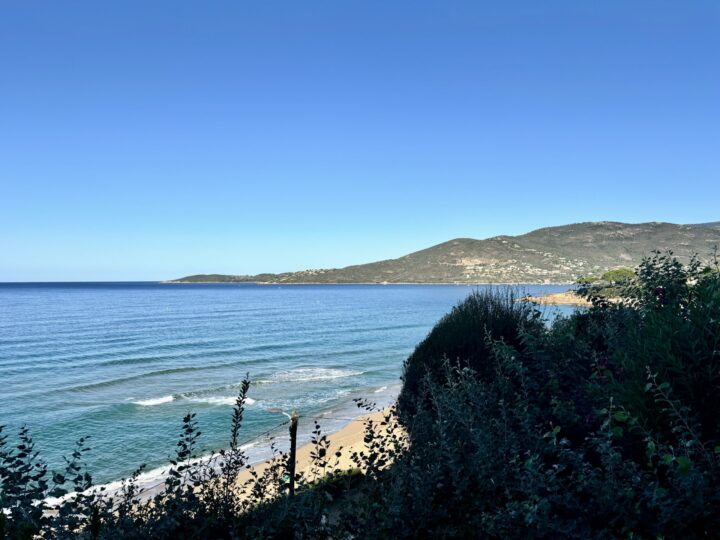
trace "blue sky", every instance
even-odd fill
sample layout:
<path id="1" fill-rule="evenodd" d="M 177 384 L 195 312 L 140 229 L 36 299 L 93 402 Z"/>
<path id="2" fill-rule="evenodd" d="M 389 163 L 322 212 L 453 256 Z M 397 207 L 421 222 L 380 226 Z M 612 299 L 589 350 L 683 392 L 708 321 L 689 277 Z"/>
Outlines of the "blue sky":
<path id="1" fill-rule="evenodd" d="M 5 2 L 0 5 L 0 281 L 164 279 L 199 272 L 250 273 L 339 266 L 398 256 L 451 238 L 519 234 L 538 227 L 593 220 L 699 222 L 720 220 L 720 5 L 716 2 L 613 1 L 521 2 L 385 1 L 239 2 L 129 1 Z"/>

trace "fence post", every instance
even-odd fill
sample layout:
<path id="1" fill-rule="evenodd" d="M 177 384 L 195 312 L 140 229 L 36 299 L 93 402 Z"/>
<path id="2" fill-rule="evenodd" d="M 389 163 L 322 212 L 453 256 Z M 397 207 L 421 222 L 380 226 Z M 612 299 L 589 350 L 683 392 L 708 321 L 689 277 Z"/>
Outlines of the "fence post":
<path id="1" fill-rule="evenodd" d="M 290 433 L 290 453 L 289 474 L 290 478 L 289 491 L 289 496 L 293 497 L 295 493 L 295 481 L 296 459 L 297 428 L 298 424 L 298 415 L 294 409 L 291 414 L 289 431 Z"/>

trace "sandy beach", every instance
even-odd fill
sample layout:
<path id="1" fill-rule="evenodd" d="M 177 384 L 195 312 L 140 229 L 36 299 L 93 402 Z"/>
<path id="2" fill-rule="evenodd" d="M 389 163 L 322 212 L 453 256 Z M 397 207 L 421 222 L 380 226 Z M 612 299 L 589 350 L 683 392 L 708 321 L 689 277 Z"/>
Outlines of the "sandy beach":
<path id="1" fill-rule="evenodd" d="M 338 431 L 327 435 L 328 442 L 327 455 L 331 464 L 321 472 L 313 471 L 311 454 L 314 449 L 313 443 L 308 443 L 297 449 L 296 471 L 306 482 L 311 482 L 326 474 L 333 472 L 351 470 L 357 466 L 351 461 L 351 455 L 356 452 L 366 451 L 367 447 L 364 441 L 365 430 L 367 422 L 372 420 L 376 425 L 376 431 L 381 428 L 384 433 L 386 426 L 377 426 L 388 416 L 388 409 L 357 417 Z M 253 465 L 238 476 L 237 482 L 239 486 L 252 481 L 253 473 L 261 476 L 274 461 L 270 459 Z M 393 432 L 401 429 L 392 417 L 391 421 Z M 340 457 L 336 458 L 335 453 L 341 451 Z"/>

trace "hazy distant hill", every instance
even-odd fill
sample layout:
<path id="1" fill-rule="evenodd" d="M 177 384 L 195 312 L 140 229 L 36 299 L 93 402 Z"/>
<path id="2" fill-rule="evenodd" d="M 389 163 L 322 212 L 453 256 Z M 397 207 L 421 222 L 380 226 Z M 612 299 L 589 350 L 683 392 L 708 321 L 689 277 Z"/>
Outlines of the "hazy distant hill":
<path id="1" fill-rule="evenodd" d="M 614 267 L 635 265 L 653 249 L 671 249 L 683 261 L 696 252 L 704 260 L 709 260 L 715 246 L 720 246 L 720 222 L 691 225 L 660 223 L 627 224 L 615 222 L 589 222 L 539 229 L 520 236 L 499 236 L 483 240 L 459 238 L 398 258 L 337 269 L 308 270 L 278 274 L 261 274 L 253 276 L 238 276 L 213 274 L 189 276 L 172 282 L 235 282 L 296 283 L 554 283 L 572 282 L 582 275 L 598 274 Z"/>

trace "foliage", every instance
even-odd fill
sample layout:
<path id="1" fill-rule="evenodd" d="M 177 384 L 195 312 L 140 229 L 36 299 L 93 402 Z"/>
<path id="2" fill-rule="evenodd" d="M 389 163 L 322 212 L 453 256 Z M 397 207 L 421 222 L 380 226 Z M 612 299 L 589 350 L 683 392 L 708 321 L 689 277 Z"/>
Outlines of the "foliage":
<path id="1" fill-rule="evenodd" d="M 695 259 L 685 266 L 668 254 L 655 253 L 638 267 L 635 278 L 622 284 L 618 303 L 595 297 L 594 307 L 558 321 L 542 335 L 524 333 L 520 349 L 487 333 L 483 353 L 492 345 L 492 355 L 486 357 L 483 369 L 469 370 L 448 365 L 442 390 L 434 377 L 414 398 L 417 411 L 409 425 L 413 453 L 438 451 L 420 460 L 442 468 L 454 463 L 445 474 L 432 473 L 453 487 L 441 495 L 453 502 L 441 508 L 448 518 L 432 528 L 439 515 L 435 507 L 427 508 L 425 529 L 437 536 L 461 537 L 476 531 L 489 538 L 659 538 L 697 538 L 714 536 L 720 522 L 720 497 L 718 491 L 720 360 L 720 279 L 714 273 L 700 273 Z M 438 484 L 428 483 L 422 500 L 439 500 Z M 399 515 L 412 515 L 413 524 L 422 521 L 421 504 L 412 511 L 402 510 Z M 439 441 L 451 441 L 463 451 L 453 459 L 453 446 Z M 407 461 L 396 466 L 399 475 Z"/>
<path id="2" fill-rule="evenodd" d="M 603 301 L 620 298 L 622 291 L 622 287 L 631 283 L 636 279 L 636 275 L 633 269 L 621 267 L 607 271 L 599 277 L 589 276 L 580 277 L 576 282 L 579 287 L 577 292 L 582 296 L 594 302 Z"/>
<path id="3" fill-rule="evenodd" d="M 626 282 L 634 279 L 635 275 L 634 269 L 623 267 L 610 270 L 602 274 L 600 279 L 607 282 L 611 284 L 616 284 Z"/>
<path id="4" fill-rule="evenodd" d="M 716 538 L 720 522 L 720 273 L 703 271 L 694 259 L 684 266 L 669 253 L 656 253 L 642 262 L 631 279 L 618 284 L 618 302 L 595 297 L 593 307 L 545 326 L 531 306 L 517 303 L 509 292 L 475 293 L 442 319 L 405 363 L 404 386 L 397 407 L 365 425 L 365 449 L 349 454 L 351 469 L 338 471 L 342 449 L 331 455 L 328 437 L 314 424 L 310 471 L 296 476 L 296 496 L 288 497 L 288 456 L 273 447 L 274 458 L 264 470 L 252 470 L 244 482 L 237 479 L 248 463 L 238 441 L 250 382 L 242 384 L 231 421 L 229 448 L 201 460 L 195 456 L 199 431 L 193 414 L 185 416 L 165 488 L 151 497 L 136 486 L 140 468 L 115 495 L 94 489 L 82 463 L 87 441 L 80 440 L 63 473 L 49 473 L 38 454 L 27 427 L 20 430 L 15 447 L 0 428 L 0 534 L 9 538 L 478 538 Z M 63 497 L 60 506 L 51 510 L 46 496 Z"/>
<path id="5" fill-rule="evenodd" d="M 413 353 L 405 362 L 403 378 L 404 383 L 398 401 L 401 418 L 407 422 L 417 410 L 416 398 L 423 393 L 422 389 L 428 380 L 440 380 L 445 376 L 447 366 L 469 367 L 482 373 L 487 371 L 488 359 L 492 354 L 491 342 L 486 339 L 501 340 L 519 350 L 524 350 L 523 334 L 538 334 L 544 328 L 539 313 L 528 303 L 518 302 L 512 289 L 490 289 L 471 293 L 466 300 L 455 307 L 437 323 L 432 332 L 418 345 Z"/>

